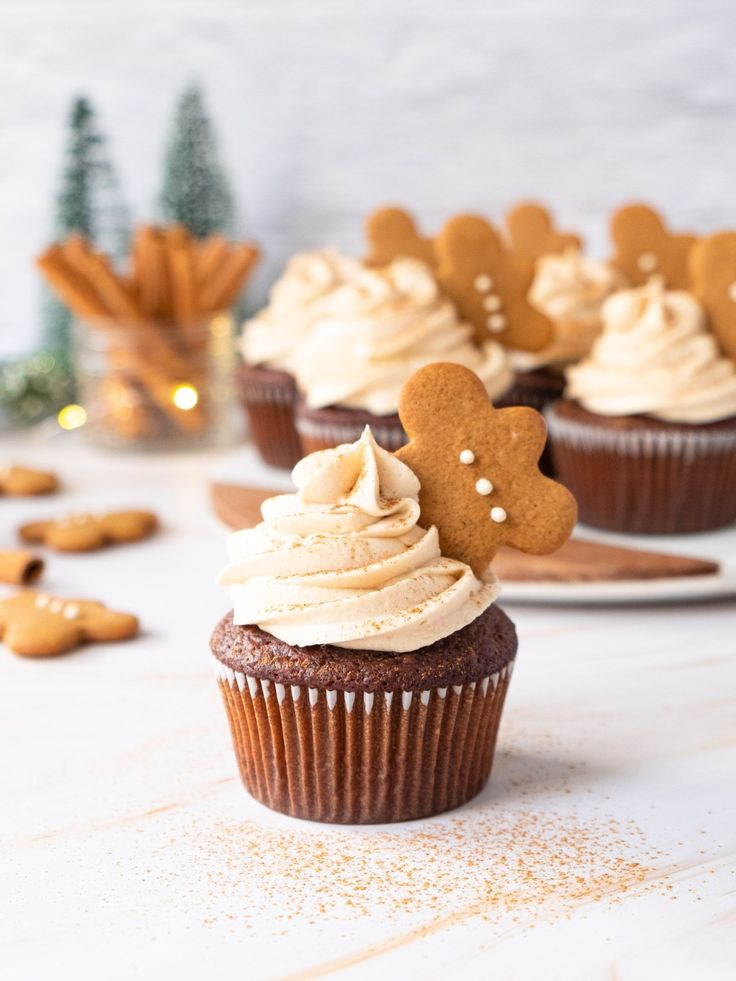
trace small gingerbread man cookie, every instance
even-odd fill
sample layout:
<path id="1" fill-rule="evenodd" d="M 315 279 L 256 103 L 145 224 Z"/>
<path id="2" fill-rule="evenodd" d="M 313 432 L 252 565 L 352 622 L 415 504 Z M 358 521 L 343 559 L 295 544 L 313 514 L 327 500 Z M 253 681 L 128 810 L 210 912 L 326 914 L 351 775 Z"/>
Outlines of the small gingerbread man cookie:
<path id="1" fill-rule="evenodd" d="M 667 288 L 673 290 L 687 289 L 690 284 L 688 257 L 696 237 L 689 234 L 673 234 L 668 231 L 661 217 L 654 209 L 642 204 L 634 204 L 621 208 L 613 214 L 611 221 L 611 235 L 614 245 L 614 254 L 610 263 L 622 272 L 632 285 L 642 285 L 653 275 L 661 276 Z"/>
<path id="2" fill-rule="evenodd" d="M 539 350 L 552 340 L 553 329 L 550 320 L 527 302 L 527 294 L 531 284 L 532 270 L 509 252 L 492 226 L 481 217 L 463 214 L 447 222 L 434 242 L 438 259 L 437 278 L 443 290 L 455 303 L 462 317 L 474 325 L 477 343 L 482 343 L 494 338 L 509 347 L 527 351 Z"/>
<path id="3" fill-rule="evenodd" d="M 423 237 L 418 230 L 413 218 L 408 212 L 396 207 L 386 207 L 375 212 L 368 217 L 365 224 L 365 232 L 370 247 L 364 263 L 371 266 L 382 266 L 387 265 L 397 258 L 404 257 L 417 258 L 433 268 L 436 261 L 432 239 Z"/>
<path id="4" fill-rule="evenodd" d="M 97 513 L 79 512 L 57 520 L 35 522 L 24 525 L 19 530 L 20 537 L 27 542 L 42 544 L 59 551 L 77 552 L 95 550 L 111 544 L 139 541 L 151 535 L 158 525 L 156 515 L 147 511 L 131 511 L 109 512 L 102 511 Z"/>
<path id="5" fill-rule="evenodd" d="M 736 361 L 736 232 L 724 232 L 711 235 L 696 242 L 690 253 L 690 269 L 693 291 L 705 309 L 712 329 L 726 355 Z"/>
<path id="6" fill-rule="evenodd" d="M 468 563 L 479 576 L 485 572 L 499 547 L 505 545 L 533 554 L 545 554 L 556 550 L 568 539 L 578 515 L 575 500 L 566 488 L 541 474 L 537 465 L 546 440 L 546 426 L 540 414 L 528 407 L 494 408 L 480 379 L 466 367 L 448 363 L 435 363 L 419 370 L 406 382 L 400 397 L 399 414 L 410 441 L 394 454 L 409 466 L 420 481 L 421 525 L 438 529 L 442 554 Z"/>
<path id="7" fill-rule="evenodd" d="M 32 496 L 52 493 L 58 489 L 58 480 L 53 473 L 28 468 L 13 466 L 0 468 L 0 495 L 15 496 Z"/>
<path id="8" fill-rule="evenodd" d="M 519 260 L 532 267 L 538 258 L 545 255 L 562 253 L 571 248 L 578 250 L 582 245 L 582 239 L 575 234 L 559 232 L 555 227 L 551 213 L 543 206 L 534 202 L 523 202 L 507 213 L 505 221 L 512 252 Z"/>
<path id="9" fill-rule="evenodd" d="M 130 638 L 138 632 L 138 619 L 133 615 L 110 610 L 99 602 L 79 599 L 64 599 L 29 590 L 0 601 L 0 637 L 11 650 L 24 657 L 47 657 L 65 653 L 85 642 L 116 641 Z"/>

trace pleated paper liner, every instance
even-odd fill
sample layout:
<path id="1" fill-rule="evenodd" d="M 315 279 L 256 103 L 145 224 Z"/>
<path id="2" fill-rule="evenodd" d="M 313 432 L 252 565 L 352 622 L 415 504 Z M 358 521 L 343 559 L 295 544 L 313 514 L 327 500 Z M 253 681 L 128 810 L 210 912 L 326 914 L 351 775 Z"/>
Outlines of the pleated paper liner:
<path id="1" fill-rule="evenodd" d="M 635 428 L 615 428 L 561 416 L 565 403 L 560 403 L 562 410 L 552 405 L 546 413 L 554 462 L 559 480 L 571 490 L 577 500 L 580 521 L 601 529 L 637 534 L 679 534 L 700 532 L 726 527 L 736 520 L 736 425 L 670 428 L 648 427 L 645 419 Z"/>
<path id="2" fill-rule="evenodd" d="M 459 807 L 479 793 L 490 776 L 500 718 L 513 667 L 513 659 L 493 675 L 466 684 L 422 691 L 354 692 L 284 685 L 234 671 L 215 658 L 215 666 L 231 730 L 234 748 L 243 783 L 252 796 L 270 808 L 295 817 L 324 822 L 351 824 L 384 823 L 424 818 Z"/>
<path id="3" fill-rule="evenodd" d="M 236 375 L 237 388 L 250 424 L 251 435 L 261 456 L 266 464 L 291 470 L 303 455 L 300 439 L 295 427 L 294 410 L 297 399 L 296 383 L 291 375 L 286 372 L 241 364 Z"/>

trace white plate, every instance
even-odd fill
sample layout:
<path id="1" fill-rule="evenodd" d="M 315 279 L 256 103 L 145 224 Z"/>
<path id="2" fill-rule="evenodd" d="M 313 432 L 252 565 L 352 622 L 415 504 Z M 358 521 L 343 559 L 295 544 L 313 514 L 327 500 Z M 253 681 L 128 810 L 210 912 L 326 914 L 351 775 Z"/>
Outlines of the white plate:
<path id="1" fill-rule="evenodd" d="M 639 536 L 607 533 L 584 526 L 578 526 L 574 535 L 609 544 L 711 560 L 721 564 L 720 574 L 644 580 L 640 579 L 603 582 L 503 582 L 502 597 L 505 603 L 586 605 L 685 602 L 736 596 L 736 528 L 694 535 L 671 536 Z M 268 487 L 287 492 L 293 488 L 289 472 L 263 465 L 253 447 L 247 446 L 239 449 L 221 460 L 210 476 L 211 480 L 226 483 Z"/>

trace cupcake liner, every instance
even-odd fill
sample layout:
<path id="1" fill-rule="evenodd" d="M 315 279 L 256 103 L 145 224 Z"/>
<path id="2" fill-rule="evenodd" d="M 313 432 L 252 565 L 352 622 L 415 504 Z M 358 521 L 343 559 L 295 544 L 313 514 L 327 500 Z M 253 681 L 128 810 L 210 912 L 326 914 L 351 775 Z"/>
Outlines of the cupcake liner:
<path id="1" fill-rule="evenodd" d="M 300 439 L 295 427 L 294 409 L 298 396 L 295 380 L 288 373 L 242 365 L 237 377 L 239 394 L 249 419 L 252 438 L 264 462 L 277 467 L 291 469 L 303 455 Z"/>
<path id="2" fill-rule="evenodd" d="M 303 819 L 344 824 L 386 823 L 427 817 L 461 806 L 481 791 L 490 773 L 501 714 L 513 667 L 513 659 L 497 672 L 476 682 L 420 691 L 347 691 L 285 685 L 237 672 L 214 658 L 216 673 L 230 724 L 235 752 L 244 785 L 252 796 L 272 809 Z"/>
<path id="3" fill-rule="evenodd" d="M 367 413 L 356 413 L 355 420 L 345 418 L 345 410 L 336 410 L 334 419 L 326 418 L 328 410 L 316 418 L 308 414 L 310 410 L 297 407 L 295 423 L 305 455 L 320 450 L 332 448 L 358 440 L 366 424 L 370 425 L 374 437 L 379 445 L 391 452 L 397 450 L 407 442 L 407 437 L 397 416 L 382 417 L 372 416 Z"/>
<path id="4" fill-rule="evenodd" d="M 602 529 L 644 534 L 694 533 L 724 527 L 736 521 L 736 429 L 648 428 L 645 422 L 637 429 L 618 429 L 562 418 L 552 409 L 546 413 L 554 462 L 559 478 L 577 498 L 580 521 Z"/>

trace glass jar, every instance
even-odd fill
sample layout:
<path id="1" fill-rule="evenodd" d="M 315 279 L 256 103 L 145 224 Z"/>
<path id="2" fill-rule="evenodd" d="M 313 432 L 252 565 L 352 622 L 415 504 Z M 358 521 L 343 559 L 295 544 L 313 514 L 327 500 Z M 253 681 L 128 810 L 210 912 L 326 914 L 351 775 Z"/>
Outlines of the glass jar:
<path id="1" fill-rule="evenodd" d="M 98 444 L 113 447 L 171 449 L 223 445 L 233 439 L 234 413 L 233 407 L 234 325 L 231 313 L 220 313 L 205 320 L 184 325 L 107 318 L 79 321 L 75 324 L 75 365 L 80 402 L 87 413 L 86 429 L 90 438 Z"/>

